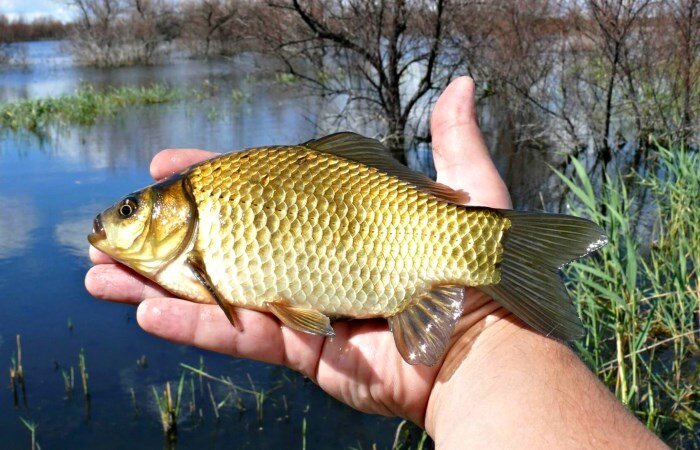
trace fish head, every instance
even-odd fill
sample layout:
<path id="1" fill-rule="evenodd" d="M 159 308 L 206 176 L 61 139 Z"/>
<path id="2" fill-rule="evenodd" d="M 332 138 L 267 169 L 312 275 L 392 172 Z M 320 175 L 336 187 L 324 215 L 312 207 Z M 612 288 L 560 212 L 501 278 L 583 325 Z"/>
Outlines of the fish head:
<path id="1" fill-rule="evenodd" d="M 93 231 L 87 238 L 93 246 L 120 262 L 149 277 L 153 275 L 188 248 L 193 236 L 197 218 L 196 205 L 191 195 L 188 185 L 183 177 L 175 177 L 150 186 L 128 195 L 96 216 L 93 222 Z"/>

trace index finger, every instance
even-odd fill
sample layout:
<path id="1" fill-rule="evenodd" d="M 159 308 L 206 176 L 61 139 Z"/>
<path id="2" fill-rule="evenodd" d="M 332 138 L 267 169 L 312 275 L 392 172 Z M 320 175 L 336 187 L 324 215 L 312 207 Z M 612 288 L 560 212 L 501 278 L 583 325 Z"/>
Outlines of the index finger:
<path id="1" fill-rule="evenodd" d="M 187 167 L 218 155 L 219 153 L 196 149 L 167 149 L 161 151 L 154 156 L 151 162 L 150 169 L 151 176 L 157 181 L 161 180 L 181 171 Z"/>
<path id="2" fill-rule="evenodd" d="M 233 327 L 219 306 L 199 304 L 173 298 L 155 298 L 145 299 L 139 306 L 137 312 L 137 320 L 142 329 L 159 337 L 175 342 L 238 357 L 248 358 L 269 363 L 289 366 L 315 380 L 316 370 L 326 338 L 293 330 L 281 325 L 272 315 L 237 307 L 236 313 L 244 331 Z"/>

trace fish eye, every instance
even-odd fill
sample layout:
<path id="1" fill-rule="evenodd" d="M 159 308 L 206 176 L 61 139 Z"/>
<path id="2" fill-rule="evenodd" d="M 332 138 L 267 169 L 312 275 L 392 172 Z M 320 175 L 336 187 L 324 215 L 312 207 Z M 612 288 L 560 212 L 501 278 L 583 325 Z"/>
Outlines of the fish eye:
<path id="1" fill-rule="evenodd" d="M 124 199 L 118 210 L 121 217 L 124 218 L 128 218 L 133 215 L 137 208 L 137 203 L 136 199 L 132 197 L 127 197 L 129 198 Z"/>

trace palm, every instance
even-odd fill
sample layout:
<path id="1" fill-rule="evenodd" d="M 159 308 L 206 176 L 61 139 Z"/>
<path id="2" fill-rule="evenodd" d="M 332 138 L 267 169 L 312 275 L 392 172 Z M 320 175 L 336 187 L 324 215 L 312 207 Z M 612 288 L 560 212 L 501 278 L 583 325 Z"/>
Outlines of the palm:
<path id="1" fill-rule="evenodd" d="M 86 275 L 86 286 L 93 295 L 104 299 L 139 304 L 137 317 L 141 327 L 154 334 L 173 341 L 227 354 L 288 366 L 305 374 L 331 395 L 362 411 L 403 416 L 417 423 L 423 423 L 428 398 L 441 365 L 433 367 L 411 366 L 403 361 L 396 349 L 393 338 L 384 320 L 343 321 L 333 324 L 337 335 L 332 339 L 300 333 L 284 327 L 271 315 L 248 310 L 238 310 L 243 332 L 234 329 L 218 306 L 197 304 L 169 297 L 167 292 L 111 260 L 105 255 L 91 248 L 91 256 L 95 265 Z M 510 205 L 508 194 L 490 159 L 477 125 L 472 105 L 472 83 L 467 79 L 461 78 L 451 84 L 438 102 L 432 116 L 432 130 L 439 181 L 469 193 L 471 204 L 504 208 Z M 155 179 L 160 179 L 215 154 L 199 150 L 167 150 L 156 155 L 151 166 L 151 172 Z M 467 299 L 472 305 L 487 302 L 468 292 Z"/>

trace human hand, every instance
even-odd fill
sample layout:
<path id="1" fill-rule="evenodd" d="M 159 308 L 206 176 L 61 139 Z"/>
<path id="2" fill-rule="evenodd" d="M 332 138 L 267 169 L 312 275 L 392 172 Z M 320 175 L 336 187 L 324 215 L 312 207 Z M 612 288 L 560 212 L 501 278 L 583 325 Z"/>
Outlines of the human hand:
<path id="1" fill-rule="evenodd" d="M 165 339 L 239 357 L 244 357 L 287 366 L 306 375 L 331 395 L 357 409 L 365 412 L 402 416 L 424 427 L 427 407 L 438 375 L 448 377 L 462 361 L 465 353 L 483 329 L 509 314 L 476 290 L 467 291 L 465 311 L 456 328 L 451 347 L 443 360 L 434 367 L 412 366 L 406 363 L 399 354 L 385 320 L 340 321 L 333 323 L 336 335 L 332 339 L 298 332 L 281 325 L 272 315 L 241 308 L 237 313 L 244 332 L 234 329 L 218 305 L 202 305 L 171 297 L 168 292 L 94 249 L 90 248 L 91 257 L 95 265 L 88 273 L 85 281 L 88 291 L 95 297 L 138 305 L 137 320 L 142 329 Z M 468 192 L 470 204 L 498 208 L 510 208 L 510 201 L 507 190 L 492 162 L 478 126 L 474 105 L 474 85 L 471 79 L 463 77 L 452 82 L 437 102 L 431 121 L 434 157 L 439 181 L 455 189 Z M 165 150 L 155 156 L 151 165 L 151 174 L 158 181 L 193 164 L 216 155 L 210 152 L 189 149 L 185 150 Z"/>

